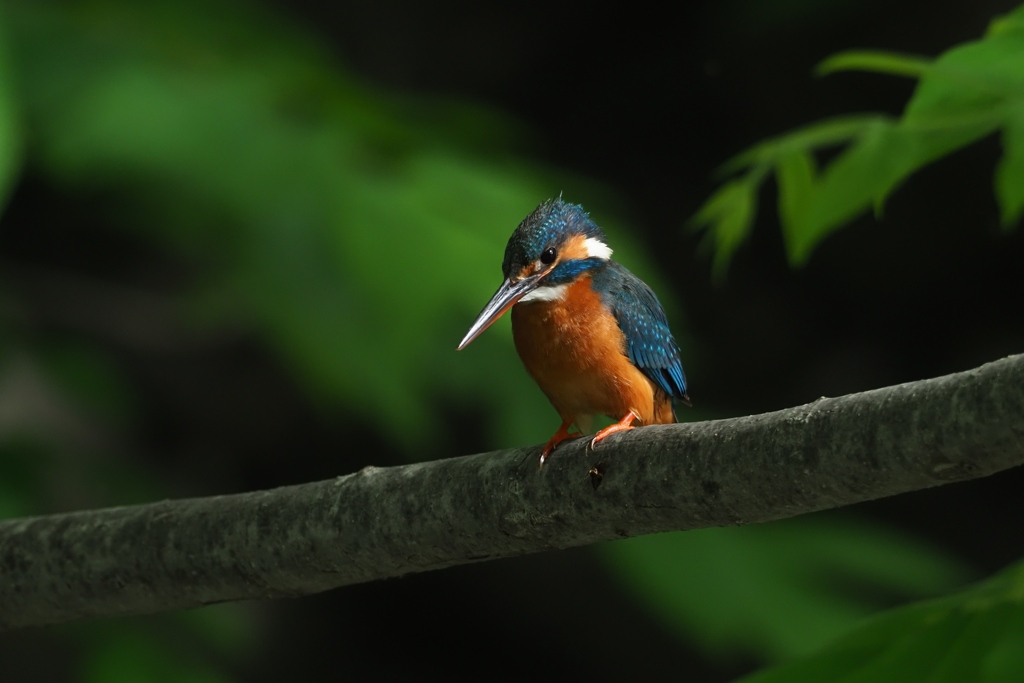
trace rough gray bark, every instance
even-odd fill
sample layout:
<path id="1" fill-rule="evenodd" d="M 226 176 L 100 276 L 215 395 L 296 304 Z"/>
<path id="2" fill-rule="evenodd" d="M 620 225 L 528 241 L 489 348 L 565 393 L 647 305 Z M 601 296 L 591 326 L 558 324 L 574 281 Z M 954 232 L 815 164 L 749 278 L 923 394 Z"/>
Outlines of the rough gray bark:
<path id="1" fill-rule="evenodd" d="M 1024 463 L 1024 354 L 970 371 L 814 403 L 769 414 L 699 423 L 648 427 L 612 437 L 589 452 L 583 440 L 563 444 L 542 471 L 537 470 L 538 447 L 489 453 L 393 468 L 370 468 L 332 480 L 250 493 L 12 520 L 0 522 L 0 630 L 82 619 L 164 611 L 224 601 L 309 594 L 344 585 L 456 565 L 657 532 L 768 521 L 986 475 Z M 587 475 L 598 462 L 604 477 Z"/>

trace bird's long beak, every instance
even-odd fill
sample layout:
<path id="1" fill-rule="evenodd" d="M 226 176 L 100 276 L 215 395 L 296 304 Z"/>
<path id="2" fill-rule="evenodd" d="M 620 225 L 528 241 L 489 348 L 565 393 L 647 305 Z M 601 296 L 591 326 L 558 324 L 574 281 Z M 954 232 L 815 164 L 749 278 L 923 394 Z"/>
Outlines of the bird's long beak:
<path id="1" fill-rule="evenodd" d="M 491 325 L 524 296 L 537 287 L 538 283 L 550 271 L 542 271 L 513 283 L 509 278 L 505 280 L 478 316 L 463 339 L 456 349 L 461 350 L 487 329 Z"/>

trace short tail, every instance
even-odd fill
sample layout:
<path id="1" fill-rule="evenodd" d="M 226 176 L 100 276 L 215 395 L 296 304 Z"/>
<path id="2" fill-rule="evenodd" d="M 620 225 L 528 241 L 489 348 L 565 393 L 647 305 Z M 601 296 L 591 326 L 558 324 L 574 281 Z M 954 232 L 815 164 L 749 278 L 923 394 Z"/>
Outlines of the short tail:
<path id="1" fill-rule="evenodd" d="M 655 419 L 654 424 L 669 424 L 677 422 L 677 418 L 674 409 L 672 397 L 665 393 L 661 392 L 657 392 L 655 398 L 654 415 Z M 689 404 L 687 398 L 687 405 Z"/>

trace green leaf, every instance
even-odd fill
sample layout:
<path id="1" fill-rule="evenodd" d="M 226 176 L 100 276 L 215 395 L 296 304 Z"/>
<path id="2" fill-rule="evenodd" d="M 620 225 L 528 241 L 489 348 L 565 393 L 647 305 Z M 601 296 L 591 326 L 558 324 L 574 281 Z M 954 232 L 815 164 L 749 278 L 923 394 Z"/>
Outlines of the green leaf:
<path id="1" fill-rule="evenodd" d="M 772 660 L 808 653 L 855 626 L 860 619 L 887 605 L 892 596 L 918 599 L 945 591 L 961 582 L 966 573 L 950 558 L 891 531 L 831 515 L 760 525 L 665 534 L 615 542 L 601 546 L 603 556 L 648 609 L 684 638 L 716 656 L 744 654 Z"/>
<path id="2" fill-rule="evenodd" d="M 721 175 L 749 169 L 743 178 L 733 180 L 723 186 L 701 206 L 690 222 L 695 228 L 708 230 L 710 239 L 707 243 L 714 245 L 714 269 L 716 277 L 721 278 L 732 255 L 748 235 L 753 223 L 758 189 L 762 178 L 774 167 L 780 186 L 780 217 L 786 233 L 787 248 L 792 263 L 799 264 L 822 235 L 811 234 L 802 218 L 817 189 L 813 184 L 814 170 L 813 150 L 838 144 L 890 123 L 889 118 L 875 114 L 864 114 L 831 119 L 816 123 L 762 143 L 734 157 L 719 170 Z"/>
<path id="3" fill-rule="evenodd" d="M 877 213 L 888 195 L 912 173 L 924 165 L 991 132 L 995 124 L 987 116 L 982 120 L 965 119 L 947 122 L 945 126 L 924 124 L 918 125 L 878 121 L 866 129 L 857 141 L 825 168 L 804 210 L 787 235 L 790 260 L 796 265 L 802 265 L 819 242 L 841 225 L 874 206 Z"/>
<path id="4" fill-rule="evenodd" d="M 1024 56 L 1024 34 L 1000 34 L 952 48 L 936 59 L 923 77 L 904 111 L 903 121 L 908 124 L 947 127 L 966 123 L 997 125 L 1002 115 L 1001 106 L 1024 97 L 1024 70 L 1020 67 Z"/>
<path id="5" fill-rule="evenodd" d="M 774 169 L 779 183 L 779 212 L 790 262 L 796 266 L 804 264 L 813 250 L 828 234 L 873 207 L 878 218 L 890 193 L 918 169 L 1004 127 L 1005 154 L 996 175 L 996 192 L 1000 202 L 1004 227 L 1013 224 L 1021 215 L 1019 158 L 1015 117 L 1024 106 L 1024 5 L 993 23 L 984 39 L 953 47 L 934 60 L 880 51 L 856 51 L 834 54 L 818 67 L 819 74 L 858 69 L 920 78 L 898 122 L 879 115 L 826 120 L 754 146 L 725 163 L 718 173 L 725 176 L 747 170 L 746 191 L 753 196 L 768 170 Z M 745 229 L 728 232 L 734 225 L 723 220 L 729 215 L 720 211 L 712 221 L 698 214 L 695 223 L 718 230 L 714 268 L 720 274 L 738 246 L 737 234 L 745 239 L 752 217 L 744 217 Z M 813 183 L 808 180 L 814 153 L 825 145 L 849 142 L 849 146 L 820 170 Z M 718 192 L 738 206 L 742 196 L 735 186 L 726 185 Z M 716 195 L 701 210 L 707 209 Z"/>
<path id="6" fill-rule="evenodd" d="M 1013 110 L 1007 119 L 1002 136 L 1003 156 L 997 166 L 995 180 L 996 194 L 1000 205 L 1003 228 L 1009 229 L 1019 221 L 1024 210 L 1024 107 Z"/>
<path id="7" fill-rule="evenodd" d="M 1020 5 L 1005 15 L 996 18 L 990 24 L 986 35 L 996 35 L 1004 33 L 1024 33 L 1024 5 Z"/>
<path id="8" fill-rule="evenodd" d="M 707 228 L 715 246 L 714 270 L 717 275 L 722 275 L 728 262 L 735 251 L 746 238 L 752 228 L 753 218 L 756 212 L 758 181 L 749 176 L 742 179 L 727 183 L 706 201 L 691 220 L 691 224 L 698 229 Z"/>
<path id="9" fill-rule="evenodd" d="M 847 51 L 830 56 L 820 63 L 815 70 L 818 75 L 828 75 L 836 72 L 854 70 L 875 72 L 901 76 L 920 77 L 929 67 L 931 60 L 924 57 L 881 51 Z"/>
<path id="10" fill-rule="evenodd" d="M 878 214 L 887 196 L 911 174 L 923 166 L 989 134 L 998 128 L 1004 111 L 1001 106 L 1019 91 L 1024 94 L 1024 74 L 1018 67 L 1024 55 L 1024 41 L 1018 36 L 1002 36 L 997 39 L 968 44 L 948 51 L 922 71 L 922 77 L 899 122 L 875 121 L 863 130 L 856 141 L 823 171 L 814 196 L 809 200 L 800 220 L 795 222 L 787 234 L 790 259 L 795 265 L 804 263 L 815 246 L 836 228 L 873 206 Z"/>
<path id="11" fill-rule="evenodd" d="M 916 154 L 914 139 L 901 133 L 895 124 L 879 120 L 867 128 L 852 145 L 823 170 L 812 197 L 807 200 L 803 211 L 795 217 L 787 232 L 787 246 L 791 263 L 802 266 L 814 247 L 837 227 L 869 207 L 876 198 L 885 194 L 908 170 L 911 158 Z"/>
<path id="12" fill-rule="evenodd" d="M 816 164 L 812 154 L 803 150 L 795 150 L 787 154 L 781 155 L 776 166 L 776 175 L 779 191 L 778 209 L 780 222 L 786 239 L 787 249 L 791 254 L 800 252 L 798 227 L 803 213 L 814 191 L 816 171 Z"/>
<path id="13" fill-rule="evenodd" d="M 877 52 L 853 52 L 836 55 L 821 65 L 822 72 L 859 68 L 921 77 L 921 81 L 898 124 L 879 117 L 819 125 L 763 143 L 731 160 L 724 169 L 728 170 L 775 163 L 780 192 L 780 215 L 792 264 L 803 264 L 815 246 L 836 228 L 874 205 L 877 215 L 891 191 L 917 169 L 994 131 L 1001 124 L 1002 105 L 1024 91 L 1024 77 L 1018 65 L 1024 52 L 1024 39 L 1017 35 L 1005 35 L 952 49 L 931 64 L 922 59 Z M 808 183 L 809 151 L 826 141 L 841 141 L 855 136 L 855 142 L 822 172 L 819 184 Z M 718 270 L 736 247 L 727 241 L 730 251 L 716 260 Z"/>
<path id="14" fill-rule="evenodd" d="M 743 679 L 743 683 L 880 683 L 914 681 L 927 681 L 935 683 L 1006 683 L 1024 680 L 1024 566 L 1023 562 L 978 585 L 954 595 L 893 610 L 873 618 L 852 632 L 812 655 L 786 663 Z"/>
<path id="15" fill-rule="evenodd" d="M 721 177 L 726 177 L 753 166 L 770 167 L 780 156 L 797 151 L 808 151 L 825 148 L 846 142 L 862 133 L 867 127 L 880 120 L 888 120 L 889 117 L 876 114 L 858 114 L 826 119 L 797 129 L 777 137 L 765 141 L 739 154 L 723 164 L 715 173 Z"/>

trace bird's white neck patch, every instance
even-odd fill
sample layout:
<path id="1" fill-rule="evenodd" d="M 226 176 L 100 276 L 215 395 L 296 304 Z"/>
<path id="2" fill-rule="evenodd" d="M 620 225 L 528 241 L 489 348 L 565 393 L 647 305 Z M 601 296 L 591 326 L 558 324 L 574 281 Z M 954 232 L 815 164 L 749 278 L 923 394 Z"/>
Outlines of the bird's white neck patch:
<path id="1" fill-rule="evenodd" d="M 524 296 L 518 301 L 521 303 L 535 301 L 558 301 L 564 298 L 569 284 L 558 284 L 560 285 L 538 287 Z"/>
<path id="2" fill-rule="evenodd" d="M 605 260 L 609 259 L 612 253 L 612 249 L 600 239 L 593 237 L 589 237 L 584 242 L 584 246 L 586 250 L 588 258 L 597 258 Z"/>

